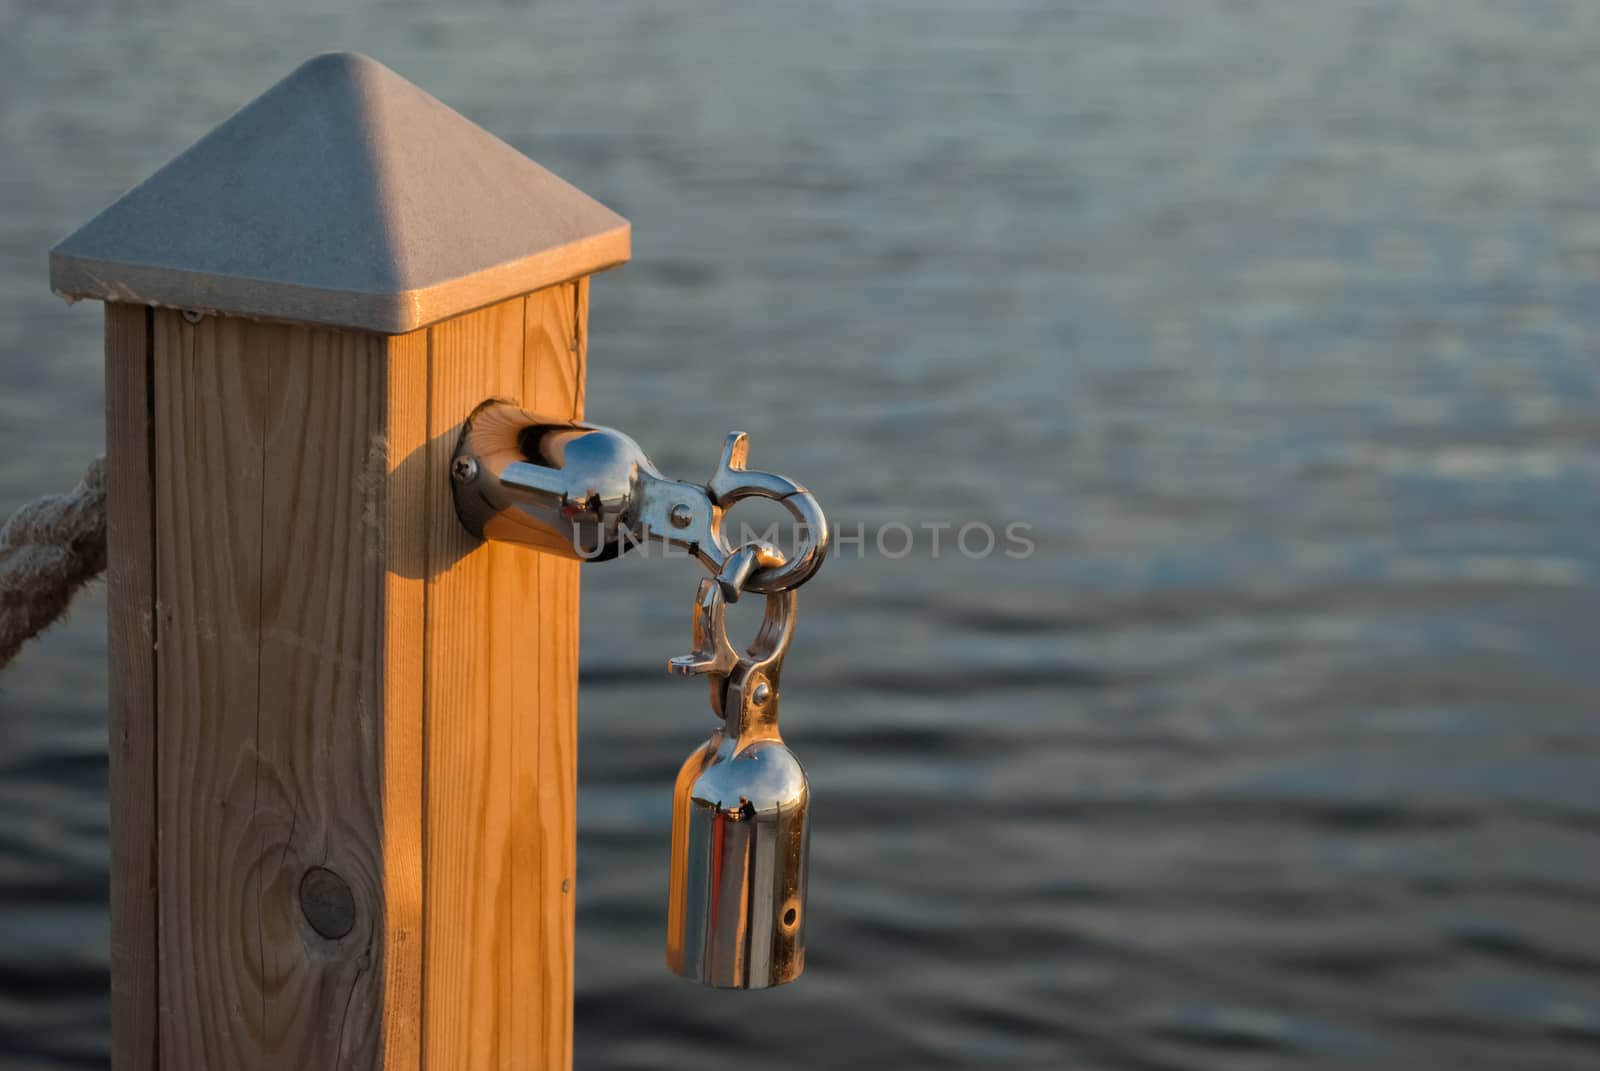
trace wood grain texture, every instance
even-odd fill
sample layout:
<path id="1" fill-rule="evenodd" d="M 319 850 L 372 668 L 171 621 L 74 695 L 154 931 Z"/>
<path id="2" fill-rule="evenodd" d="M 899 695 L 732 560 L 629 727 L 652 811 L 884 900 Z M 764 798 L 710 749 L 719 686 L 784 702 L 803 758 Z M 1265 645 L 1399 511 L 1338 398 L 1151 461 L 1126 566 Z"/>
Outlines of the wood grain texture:
<path id="1" fill-rule="evenodd" d="M 429 463 L 431 529 L 427 621 L 427 842 L 424 1066 L 432 1068 L 567 1068 L 570 1061 L 573 842 L 575 835 L 576 562 L 556 562 L 512 545 L 476 542 L 458 524 L 450 504 L 449 461 L 466 416 L 489 396 L 526 405 L 541 400 L 557 413 L 572 412 L 582 362 L 575 286 L 564 285 L 470 313 L 431 328 Z"/>
<path id="2" fill-rule="evenodd" d="M 371 335 L 254 323 L 244 331 L 243 361 L 260 370 L 264 395 L 258 672 L 251 785 L 258 954 L 262 980 L 261 1054 L 277 1067 L 359 1066 L 379 1053 L 384 971 L 383 750 L 384 697 L 370 668 L 382 663 L 385 613 L 381 515 L 369 516 L 365 504 L 386 477 L 381 445 L 386 434 L 383 350 Z M 352 932 L 331 942 L 310 927 L 300 905 L 300 883 L 312 867 L 324 867 L 343 879 L 354 895 L 355 915 Z"/>
<path id="3" fill-rule="evenodd" d="M 535 936 L 541 974 L 538 1022 L 548 1067 L 570 1067 L 572 1038 L 573 935 L 575 918 L 576 833 L 575 804 L 577 796 L 576 723 L 580 562 L 536 554 L 534 583 L 541 609 L 531 653 L 530 673 L 538 684 L 541 706 L 536 722 L 522 724 L 538 768 L 523 767 L 519 784 L 519 814 L 538 822 L 540 849 L 538 878 L 540 911 Z M 587 278 L 570 287 L 556 288 L 527 296 L 525 311 L 524 368 L 524 406 L 537 412 L 581 418 L 583 413 Z"/>
<path id="4" fill-rule="evenodd" d="M 117 1071 L 154 1071 L 160 1064 L 157 1023 L 156 738 L 153 651 L 156 640 L 153 612 L 155 580 L 150 370 L 151 311 L 144 306 L 110 303 L 105 306 L 107 437 L 108 640 L 110 669 L 109 710 L 109 770 L 111 882 L 112 1057 Z"/>
<path id="5" fill-rule="evenodd" d="M 386 344 L 376 336 L 209 316 L 192 325 L 177 312 L 154 311 L 156 593 L 161 641 L 155 652 L 159 721 L 160 1041 L 162 1068 L 380 1067 L 382 1063 L 388 941 L 386 899 L 401 896 L 385 857 L 386 541 L 389 417 Z M 337 941 L 318 935 L 301 910 L 301 881 L 313 866 L 331 870 L 351 889 L 355 926 Z"/>
<path id="6" fill-rule="evenodd" d="M 430 570 L 425 646 L 427 763 L 424 1065 L 428 1067 L 499 1068 L 512 1058 L 500 1026 L 514 1013 L 511 864 L 510 785 L 518 684 L 510 657 L 514 651 L 516 581 L 525 571 L 512 546 L 488 543 L 478 547 L 452 514 L 449 466 L 460 423 L 485 396 L 515 396 L 521 388 L 521 303 L 496 305 L 431 328 L 429 460 Z"/>
<path id="7" fill-rule="evenodd" d="M 424 910 L 424 801 L 425 797 L 424 658 L 428 520 L 426 479 L 429 339 L 426 330 L 385 339 L 388 401 L 383 461 L 386 474 L 383 488 L 368 484 L 368 502 L 374 516 L 382 509 L 384 540 L 379 549 L 386 567 L 383 662 L 368 667 L 384 697 L 383 851 L 387 916 L 384 953 L 384 1071 L 416 1071 L 421 1065 Z M 381 490 L 377 503 L 369 496 Z"/>
<path id="8" fill-rule="evenodd" d="M 571 1060 L 579 563 L 471 539 L 455 518 L 447 473 L 461 423 L 478 403 L 495 396 L 557 415 L 582 415 L 585 288 L 567 283 L 398 337 L 206 315 L 193 324 L 177 311 L 108 306 L 108 470 L 111 479 L 113 716 L 115 1067 L 138 1070 L 568 1068 Z"/>
<path id="9" fill-rule="evenodd" d="M 252 1068 L 264 1066 L 266 991 L 259 919 L 261 870 L 254 812 L 259 764 L 255 742 L 260 670 L 263 446 L 266 405 L 264 368 L 248 366 L 238 345 L 239 323 L 188 325 L 177 312 L 154 313 L 156 515 L 157 519 L 157 693 L 160 764 L 158 780 L 161 1047 L 164 1067 L 197 1068 L 216 1063 Z"/>
<path id="10" fill-rule="evenodd" d="M 573 351 L 577 368 L 574 403 L 574 416 L 580 418 L 584 415 L 586 400 L 588 322 L 591 278 L 583 277 L 575 282 L 575 311 Z"/>

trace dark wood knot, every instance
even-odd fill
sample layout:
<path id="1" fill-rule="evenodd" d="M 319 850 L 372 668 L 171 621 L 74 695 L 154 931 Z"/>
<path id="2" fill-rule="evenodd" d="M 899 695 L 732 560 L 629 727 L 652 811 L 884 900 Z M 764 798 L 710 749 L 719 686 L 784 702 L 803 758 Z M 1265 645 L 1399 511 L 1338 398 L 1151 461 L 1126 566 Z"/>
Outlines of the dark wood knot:
<path id="1" fill-rule="evenodd" d="M 349 884 L 336 873 L 326 868 L 318 866 L 306 870 L 299 887 L 300 903 L 306 918 L 314 930 L 325 939 L 336 940 L 345 936 L 354 928 L 356 913 L 355 898 Z"/>

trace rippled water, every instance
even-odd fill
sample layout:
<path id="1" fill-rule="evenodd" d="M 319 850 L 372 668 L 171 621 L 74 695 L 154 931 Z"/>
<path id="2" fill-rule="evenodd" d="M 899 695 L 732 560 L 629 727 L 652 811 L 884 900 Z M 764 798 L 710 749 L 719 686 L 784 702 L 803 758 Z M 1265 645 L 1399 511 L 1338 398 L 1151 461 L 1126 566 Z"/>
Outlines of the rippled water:
<path id="1" fill-rule="evenodd" d="M 808 588 L 785 689 L 786 733 L 811 772 L 815 803 L 809 968 L 800 984 L 771 994 L 713 998 L 668 977 L 661 963 L 671 773 L 707 723 L 702 692 L 657 673 L 686 644 L 693 566 L 623 561 L 585 576 L 576 1053 L 580 1068 L 1589 1068 L 1600 1066 L 1600 360 L 1600 4 L 1565 2 L 889 2 L 463 5 L 345 4 L 340 11 L 0 1 L 0 512 L 69 483 L 102 442 L 99 312 L 48 295 L 44 253 L 53 242 L 312 52 L 339 46 L 369 51 L 633 219 L 637 256 L 594 288 L 590 415 L 633 431 L 670 473 L 708 472 L 725 427 L 751 429 L 757 462 L 811 484 L 846 531 L 866 534 Z M 0 1050 L 16 1068 L 101 1066 L 106 1049 L 103 597 L 97 592 L 0 679 Z M 972 560 L 923 539 L 904 559 L 876 554 L 875 535 L 935 521 L 1032 524 L 1033 556 Z"/>

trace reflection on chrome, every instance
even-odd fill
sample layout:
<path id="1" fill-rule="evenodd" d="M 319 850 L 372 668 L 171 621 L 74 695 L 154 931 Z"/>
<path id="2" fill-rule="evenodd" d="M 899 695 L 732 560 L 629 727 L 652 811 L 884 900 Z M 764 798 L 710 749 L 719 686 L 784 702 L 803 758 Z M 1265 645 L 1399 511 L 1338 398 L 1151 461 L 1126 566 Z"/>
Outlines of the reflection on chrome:
<path id="1" fill-rule="evenodd" d="M 603 562 L 651 539 L 694 554 L 720 581 L 730 602 L 746 590 L 764 594 L 795 587 L 807 581 L 824 563 L 829 539 L 828 522 L 815 498 L 803 486 L 779 475 L 746 469 L 748 438 L 740 431 L 727 435 L 714 475 L 704 486 L 663 477 L 636 442 L 622 432 L 592 424 L 542 416 L 505 403 L 487 402 L 470 415 L 451 465 L 457 515 L 468 530 L 485 539 L 523 544 L 566 557 Z M 761 497 L 781 504 L 795 520 L 802 543 L 793 559 L 781 564 L 751 556 L 748 547 L 728 547 L 722 528 L 724 513 L 738 501 Z"/>
<path id="2" fill-rule="evenodd" d="M 671 662 L 675 672 L 710 674 L 713 708 L 725 720 L 682 766 L 675 785 L 668 913 L 667 963 L 683 977 L 720 988 L 762 988 L 790 982 L 803 971 L 810 790 L 802 766 L 780 737 L 778 727 L 779 681 L 782 659 L 792 635 L 795 598 L 793 590 L 767 596 L 766 614 L 755 642 L 743 657 L 735 656 L 725 636 L 721 588 L 709 579 L 702 581 L 696 607 L 696 653 Z"/>

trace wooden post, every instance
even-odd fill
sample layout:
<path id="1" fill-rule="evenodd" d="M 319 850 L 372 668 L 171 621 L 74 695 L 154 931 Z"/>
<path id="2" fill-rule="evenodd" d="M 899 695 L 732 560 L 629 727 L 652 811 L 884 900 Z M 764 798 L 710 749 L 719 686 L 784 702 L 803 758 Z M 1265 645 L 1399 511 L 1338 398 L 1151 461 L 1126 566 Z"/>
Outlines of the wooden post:
<path id="1" fill-rule="evenodd" d="M 448 462 L 464 417 L 491 396 L 556 415 L 582 415 L 588 274 L 628 259 L 628 223 L 367 57 L 335 53 L 311 60 L 53 250 L 50 277 L 57 292 L 106 301 L 110 548 L 113 1062 L 117 1071 L 564 1068 L 571 1062 L 578 563 L 470 538 L 453 515 Z"/>

